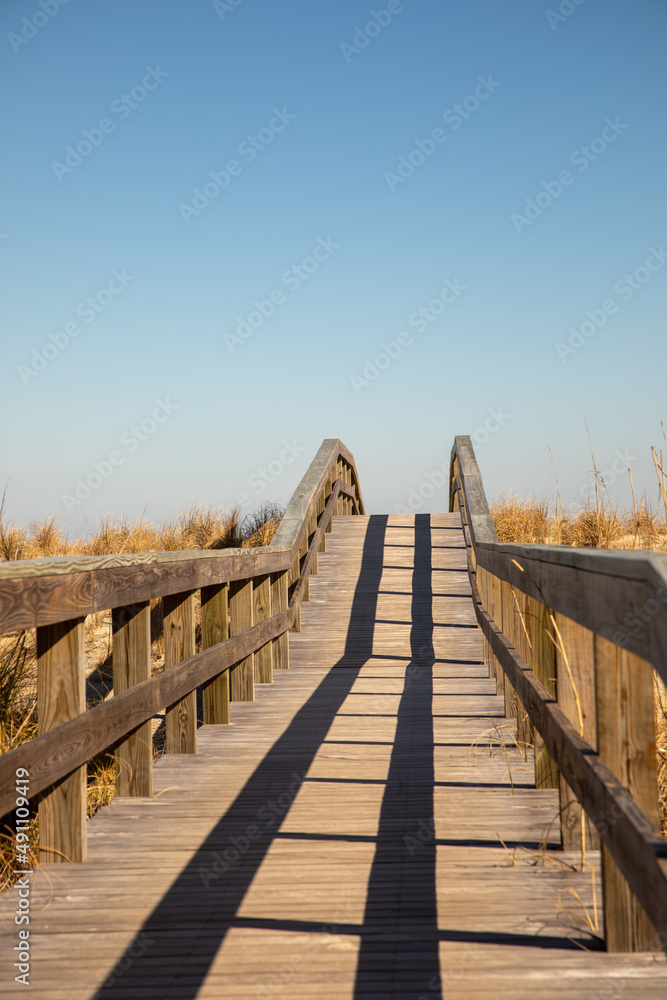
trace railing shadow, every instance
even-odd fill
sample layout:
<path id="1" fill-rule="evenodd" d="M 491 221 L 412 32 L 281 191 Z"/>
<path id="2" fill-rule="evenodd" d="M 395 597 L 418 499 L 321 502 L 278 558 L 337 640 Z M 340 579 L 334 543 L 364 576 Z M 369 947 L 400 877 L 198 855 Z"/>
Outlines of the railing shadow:
<path id="1" fill-rule="evenodd" d="M 379 822 L 375 854 L 369 880 L 354 995 L 358 1000 L 367 995 L 369 982 L 383 995 L 408 998 L 428 995 L 429 1000 L 441 1000 L 436 884 L 436 847 L 434 821 L 434 800 L 433 667 L 436 660 L 433 639 L 431 530 L 429 514 L 415 515 L 415 539 L 410 642 L 411 656 L 397 713 L 397 724 Z M 420 844 L 417 856 L 409 850 L 410 843 Z"/>

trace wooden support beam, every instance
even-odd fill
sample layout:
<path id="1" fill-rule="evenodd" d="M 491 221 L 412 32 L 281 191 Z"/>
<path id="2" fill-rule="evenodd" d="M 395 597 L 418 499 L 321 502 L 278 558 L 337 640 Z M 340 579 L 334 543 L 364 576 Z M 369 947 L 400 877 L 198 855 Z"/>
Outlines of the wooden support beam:
<path id="1" fill-rule="evenodd" d="M 242 581 L 235 581 L 230 584 L 230 636 L 235 636 L 253 627 L 253 579 Z M 252 654 L 233 667 L 231 675 L 231 701 L 254 701 L 254 655 Z"/>
<path id="2" fill-rule="evenodd" d="M 597 747 L 594 634 L 557 612 L 554 617 L 557 628 L 554 637 L 556 641 L 555 654 L 557 685 L 557 703 L 577 730 L 593 748 Z M 569 785 L 560 774 L 560 813 L 562 846 L 564 850 L 591 849 L 599 849 L 599 838 Z"/>
<path id="3" fill-rule="evenodd" d="M 494 593 L 493 576 L 485 570 L 478 566 L 478 572 L 482 570 L 485 590 L 484 605 L 489 615 L 493 618 L 494 604 Z M 492 651 L 487 639 L 486 642 L 486 654 L 488 655 L 489 671 L 489 677 L 496 679 L 496 693 L 498 693 L 499 679 L 502 671 L 495 656 Z"/>
<path id="4" fill-rule="evenodd" d="M 150 601 L 112 609 L 113 684 L 114 697 L 151 677 Z M 125 738 L 115 749 L 117 770 L 116 781 L 116 794 L 121 797 L 151 797 L 153 792 L 152 779 L 153 753 L 152 738 L 152 720 L 147 720 Z"/>
<path id="5" fill-rule="evenodd" d="M 254 579 L 253 586 L 253 625 L 265 620 L 272 616 L 272 610 L 271 575 L 263 575 Z M 273 683 L 273 641 L 269 641 L 254 653 L 254 683 Z"/>
<path id="6" fill-rule="evenodd" d="M 223 583 L 201 588 L 201 622 L 202 650 L 208 649 L 220 642 L 227 640 L 229 636 L 228 617 L 228 602 L 229 584 Z M 203 720 L 205 724 L 228 724 L 230 720 L 230 693 L 229 670 L 227 669 L 202 686 L 203 708 Z"/>
<path id="7" fill-rule="evenodd" d="M 554 634 L 549 617 L 550 609 L 528 596 L 526 622 L 529 631 L 531 644 L 529 665 L 539 681 L 555 699 L 557 686 L 555 647 L 550 635 Z M 547 750 L 539 733 L 533 728 L 533 739 L 535 751 L 535 782 L 537 788 L 559 788 L 558 768 Z"/>
<path id="8" fill-rule="evenodd" d="M 595 673 L 598 749 L 601 758 L 650 820 L 659 826 L 656 759 L 653 671 L 650 663 L 595 635 Z M 602 872 L 606 946 L 608 951 L 647 951 L 656 948 L 656 932 L 604 844 L 602 854 Z"/>
<path id="9" fill-rule="evenodd" d="M 301 575 L 308 553 L 309 531 L 307 530 L 300 548 L 298 565 L 299 567 L 299 576 Z M 302 601 L 310 601 L 309 579 L 306 577 L 305 584 L 305 588 L 303 594 Z"/>
<path id="10" fill-rule="evenodd" d="M 511 584 L 500 580 L 500 600 L 502 611 L 502 625 L 499 626 L 512 644 L 516 647 L 515 636 L 515 610 Z M 505 699 L 505 718 L 518 718 L 518 702 L 516 694 L 507 677 L 505 677 L 504 685 Z"/>
<path id="11" fill-rule="evenodd" d="M 499 578 L 489 573 L 489 594 L 490 612 L 500 631 L 502 631 L 502 599 L 501 582 Z M 497 694 L 505 699 L 505 674 L 499 663 L 496 663 L 495 673 L 497 684 Z"/>
<path id="12" fill-rule="evenodd" d="M 482 567 L 478 567 L 477 572 L 477 583 L 483 607 L 488 611 L 488 580 L 486 572 Z M 488 641 L 484 635 L 483 640 L 483 662 L 488 667 L 489 677 L 495 677 L 495 665 L 492 673 L 491 654 Z M 457 494 L 454 495 L 458 505 L 458 499 Z"/>
<path id="13" fill-rule="evenodd" d="M 195 633 L 194 592 L 186 591 L 163 597 L 165 670 L 169 670 L 184 660 L 195 655 Z M 165 752 L 171 754 L 196 753 L 197 747 L 197 713 L 196 690 L 193 690 L 175 705 L 167 706 L 165 722 L 166 731 Z"/>
<path id="14" fill-rule="evenodd" d="M 287 610 L 288 606 L 289 571 L 271 575 L 271 601 L 272 611 L 274 615 Z M 285 631 L 273 640 L 273 670 L 289 669 L 289 631 Z"/>
<path id="15" fill-rule="evenodd" d="M 512 586 L 512 594 L 514 618 L 514 628 L 513 643 L 519 654 L 525 662 L 529 663 L 530 647 L 528 629 L 526 621 L 527 617 L 527 596 Z M 517 698 L 517 739 L 521 748 L 525 751 L 533 743 L 530 721 L 528 714 L 520 699 Z"/>
<path id="16" fill-rule="evenodd" d="M 84 656 L 84 617 L 37 628 L 37 689 L 39 734 L 46 733 L 86 712 Z M 39 799 L 39 855 L 41 863 L 81 862 L 86 860 L 87 852 L 86 827 L 87 805 L 87 766 L 83 765 L 53 786 Z"/>
<path id="17" fill-rule="evenodd" d="M 311 545 L 317 528 L 317 514 L 314 512 L 309 521 L 307 536 L 308 538 L 308 549 Z M 318 554 L 320 547 L 318 544 L 311 568 L 311 575 L 317 575 L 319 571 L 318 568 Z"/>
<path id="18" fill-rule="evenodd" d="M 323 510 L 332 492 L 333 477 L 330 473 L 327 480 L 327 484 L 325 488 L 323 502 L 324 503 Z M 333 529 L 332 519 L 330 519 L 325 529 L 326 533 L 331 533 Z M 324 547 L 321 551 L 325 551 Z"/>
<path id="19" fill-rule="evenodd" d="M 294 591 L 298 583 L 300 575 L 300 556 L 297 556 L 289 571 L 289 592 L 288 599 L 291 600 Z M 299 604 L 295 611 L 295 618 L 292 630 L 296 632 L 301 632 L 301 609 Z"/>

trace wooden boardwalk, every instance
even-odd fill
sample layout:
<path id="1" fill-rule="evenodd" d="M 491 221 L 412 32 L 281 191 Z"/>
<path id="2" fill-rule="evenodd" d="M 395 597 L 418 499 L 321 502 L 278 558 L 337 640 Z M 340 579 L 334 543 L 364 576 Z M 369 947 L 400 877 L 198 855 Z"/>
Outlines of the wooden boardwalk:
<path id="1" fill-rule="evenodd" d="M 273 686 L 258 686 L 253 703 L 232 703 L 232 725 L 200 727 L 198 755 L 165 756 L 156 764 L 154 799 L 116 799 L 89 823 L 89 860 L 84 864 L 48 866 L 34 880 L 31 901 L 31 997 L 49 999 L 252 1000 L 256 997 L 290 1000 L 519 1000 L 611 998 L 663 999 L 667 994 L 665 959 L 648 954 L 606 954 L 595 932 L 592 865 L 599 869 L 599 855 L 589 853 L 585 872 L 573 870 L 581 858 L 558 851 L 558 793 L 534 788 L 532 755 L 524 760 L 482 658 L 482 639 L 473 611 L 459 514 L 337 517 L 302 611 L 302 632 L 290 636 L 290 670 L 277 672 Z M 25 996 L 24 986 L 13 984 L 14 895 L 0 899 L 2 997 Z"/>

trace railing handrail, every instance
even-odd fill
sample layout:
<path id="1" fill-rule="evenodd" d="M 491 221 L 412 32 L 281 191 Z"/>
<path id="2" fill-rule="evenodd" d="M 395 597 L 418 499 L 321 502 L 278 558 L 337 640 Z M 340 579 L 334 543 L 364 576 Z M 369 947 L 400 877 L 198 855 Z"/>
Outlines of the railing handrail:
<path id="1" fill-rule="evenodd" d="M 650 754 L 655 755 L 655 743 L 651 741 L 653 688 L 649 663 L 667 680 L 667 556 L 656 553 L 622 553 L 554 546 L 499 543 L 469 436 L 454 439 L 450 477 L 450 510 L 459 509 L 465 538 L 469 574 L 476 616 L 486 641 L 485 660 L 503 669 L 506 706 L 516 692 L 532 725 L 560 771 L 561 831 L 565 830 L 564 813 L 568 806 L 563 779 L 586 812 L 613 860 L 602 868 L 606 931 L 616 949 L 653 947 L 667 948 L 667 841 L 632 795 L 636 789 L 651 812 L 651 799 L 633 767 L 650 772 Z M 531 644 L 525 621 L 514 591 L 526 595 L 550 616 L 555 633 L 558 614 L 591 633 L 593 659 L 574 649 L 574 661 L 569 663 L 561 635 L 557 634 L 570 683 L 577 701 L 578 719 L 570 718 L 562 708 L 560 667 L 556 678 L 536 675 L 541 658 L 539 633 L 543 619 L 531 609 Z M 599 667 L 597 635 L 643 659 L 640 691 L 624 691 L 623 701 L 608 703 L 599 691 L 615 690 L 611 677 L 600 677 L 599 669 L 624 670 L 605 661 Z M 601 732 L 613 760 L 626 753 L 623 734 L 615 732 L 617 710 L 625 713 L 634 693 L 638 710 L 631 723 L 636 759 L 628 774 L 628 789 L 597 750 Z M 571 670 L 588 672 L 595 694 L 585 707 L 592 710 L 595 730 L 584 738 L 584 717 Z M 635 896 L 659 935 L 651 938 L 634 912 Z M 620 892 L 612 866 L 614 862 L 634 896 Z M 646 627 L 633 632 L 635 617 Z M 548 681 L 557 688 L 557 697 L 546 686 Z M 528 649 L 520 656 L 514 642 Z M 533 660 L 533 670 L 521 656 Z"/>
<path id="2" fill-rule="evenodd" d="M 288 523 L 277 545 L 211 552 L 169 553 L 164 561 L 176 578 L 146 581 L 143 589 L 135 587 L 130 596 L 120 583 L 118 594 L 125 598 L 113 604 L 107 598 L 115 592 L 106 589 L 107 603 L 90 610 L 103 610 L 207 586 L 287 571 L 297 559 L 297 576 L 287 608 L 255 624 L 251 628 L 181 661 L 177 665 L 133 686 L 0 757 L 0 818 L 14 807 L 16 768 L 25 768 L 30 774 L 30 796 L 35 797 L 151 718 L 159 710 L 176 703 L 198 687 L 247 658 L 294 625 L 317 551 L 340 497 L 349 497 L 357 513 L 364 513 L 353 457 L 336 438 L 324 441 L 287 507 Z M 60 603 L 56 609 L 36 606 L 37 625 L 66 621 L 89 613 L 68 594 L 67 584 L 78 583 L 80 573 L 73 576 L 58 576 Z M 48 580 L 53 573 L 30 575 L 21 572 L 4 580 L 5 598 L 11 585 Z M 205 556 L 221 561 L 200 582 L 195 571 Z M 340 459 L 346 463 L 352 483 L 334 477 Z M 88 570 L 94 582 L 100 557 L 81 557 L 94 560 L 97 568 Z M 35 589 L 34 596 L 44 598 L 43 589 Z M 181 570 L 184 564 L 189 570 L 187 578 Z M 132 573 L 138 567 L 124 567 Z M 0 622 L 4 610 L 0 601 Z"/>
<path id="3" fill-rule="evenodd" d="M 144 600 L 216 583 L 230 582 L 289 568 L 303 540 L 317 500 L 340 458 L 351 468 L 352 490 L 358 512 L 364 512 L 356 467 L 352 455 L 338 439 L 325 439 L 287 506 L 276 535 L 269 545 L 256 547 L 71 557 L 66 556 L 0 563 L 0 634 L 57 622 Z"/>
<path id="4" fill-rule="evenodd" d="M 580 625 L 649 661 L 667 684 L 667 554 L 647 551 L 623 551 L 565 546 L 504 543 L 498 541 L 469 436 L 456 436 L 452 452 L 452 470 L 456 461 L 465 499 L 470 533 L 476 561 L 486 570 Z M 450 509 L 453 509 L 454 475 L 450 479 Z"/>

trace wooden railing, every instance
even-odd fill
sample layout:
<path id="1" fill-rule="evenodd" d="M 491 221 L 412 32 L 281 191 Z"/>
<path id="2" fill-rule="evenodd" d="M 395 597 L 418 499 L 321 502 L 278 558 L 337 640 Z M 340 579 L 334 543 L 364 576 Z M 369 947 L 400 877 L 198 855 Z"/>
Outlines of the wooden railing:
<path id="1" fill-rule="evenodd" d="M 317 570 L 317 551 L 325 551 L 325 533 L 331 530 L 331 515 L 365 513 L 353 456 L 338 440 L 325 440 L 292 498 L 270 545 L 262 547 L 94 557 L 38 559 L 0 564 L 0 634 L 36 627 L 39 736 L 0 758 L 0 818 L 15 807 L 17 774 L 29 784 L 29 798 L 38 800 L 40 858 L 49 861 L 85 861 L 87 761 L 113 746 L 118 766 L 117 792 L 125 796 L 149 796 L 152 792 L 152 716 L 165 709 L 166 753 L 196 753 L 197 740 L 196 689 L 202 688 L 204 723 L 227 724 L 230 700 L 254 700 L 254 682 L 271 682 L 273 670 L 289 667 L 288 630 L 300 630 L 300 601 L 309 599 L 309 575 Z M 84 616 L 111 609 L 113 638 L 113 697 L 86 711 L 84 645 Z M 161 597 L 164 619 L 164 671 L 151 677 L 150 601 Z M 195 652 L 195 593 L 201 592 L 201 651 Z"/>
<path id="2" fill-rule="evenodd" d="M 505 698 L 507 714 L 517 716 L 518 740 L 534 743 L 537 786 L 559 788 L 562 843 L 565 849 L 602 844 L 602 876 L 607 950 L 630 951 L 667 947 L 667 841 L 659 832 L 653 670 L 667 682 L 667 555 L 645 552 L 626 552 L 539 545 L 499 544 L 469 436 L 456 437 L 451 460 L 451 511 L 460 510 L 467 545 L 469 570 L 477 618 L 484 634 L 485 659 Z"/>

